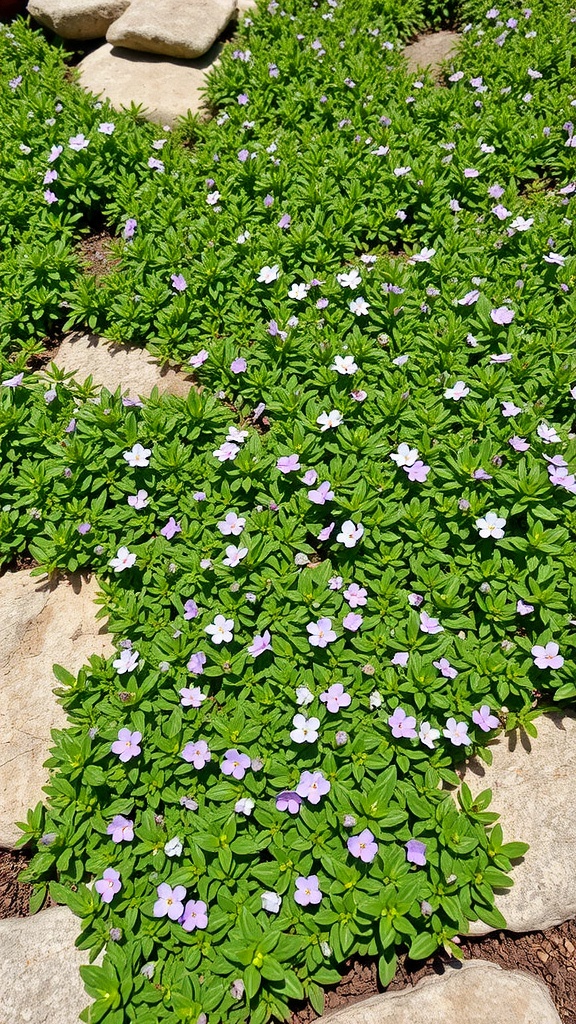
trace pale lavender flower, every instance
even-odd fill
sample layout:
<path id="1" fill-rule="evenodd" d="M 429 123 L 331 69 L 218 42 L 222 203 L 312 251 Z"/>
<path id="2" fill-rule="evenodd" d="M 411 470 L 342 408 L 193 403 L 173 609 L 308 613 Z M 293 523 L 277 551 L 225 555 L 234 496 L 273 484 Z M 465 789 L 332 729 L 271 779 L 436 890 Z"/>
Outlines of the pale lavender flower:
<path id="1" fill-rule="evenodd" d="M 484 705 L 478 710 L 473 710 L 472 715 L 473 722 L 484 732 L 488 732 L 498 727 L 500 723 L 498 718 L 492 714 L 489 705 Z"/>
<path id="2" fill-rule="evenodd" d="M 220 767 L 222 772 L 226 775 L 231 776 L 238 781 L 245 777 L 246 771 L 250 766 L 250 758 L 245 754 L 241 753 L 235 749 L 230 749 L 225 752 L 224 759 Z"/>
<path id="3" fill-rule="evenodd" d="M 302 876 L 297 877 L 295 881 L 296 889 L 294 895 L 295 902 L 301 906 L 305 907 L 311 904 L 316 905 L 320 903 L 322 899 L 322 893 L 320 889 L 317 875 L 311 875 L 306 877 Z"/>
<path id="4" fill-rule="evenodd" d="M 167 883 L 161 883 L 157 888 L 157 893 L 158 899 L 155 901 L 153 909 L 153 916 L 158 918 L 168 916 L 170 920 L 175 921 L 181 917 L 184 911 L 183 901 L 186 895 L 186 889 L 183 885 L 178 885 L 173 888 Z"/>
<path id="5" fill-rule="evenodd" d="M 414 738 L 418 735 L 415 728 L 416 724 L 416 719 L 412 716 L 407 715 L 405 710 L 398 706 L 388 720 L 388 724 L 392 731 L 393 738 Z"/>
<path id="6" fill-rule="evenodd" d="M 406 844 L 406 858 L 408 862 L 413 863 L 419 866 L 424 866 L 426 863 L 426 844 L 416 839 L 410 839 Z"/>
<path id="7" fill-rule="evenodd" d="M 347 841 L 347 847 L 352 856 L 360 859 L 365 863 L 371 863 L 375 858 L 378 852 L 378 845 L 372 832 L 366 828 L 359 835 L 350 837 Z"/>
<path id="8" fill-rule="evenodd" d="M 127 728 L 121 728 L 118 733 L 118 738 L 111 746 L 111 751 L 119 756 L 119 758 L 124 764 L 132 758 L 138 756 L 141 752 L 140 742 L 142 738 L 141 732 L 137 731 L 132 732 Z"/>
<path id="9" fill-rule="evenodd" d="M 103 903 L 110 903 L 115 895 L 122 888 L 119 872 L 114 869 L 109 867 L 104 870 L 102 879 L 97 880 L 94 885 L 95 890 L 100 894 Z"/>

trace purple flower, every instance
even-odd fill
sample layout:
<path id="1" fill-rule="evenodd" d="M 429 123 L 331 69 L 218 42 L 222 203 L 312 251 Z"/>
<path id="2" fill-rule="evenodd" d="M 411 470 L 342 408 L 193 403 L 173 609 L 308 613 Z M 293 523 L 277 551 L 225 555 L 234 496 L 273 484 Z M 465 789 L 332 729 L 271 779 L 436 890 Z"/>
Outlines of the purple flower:
<path id="1" fill-rule="evenodd" d="M 197 353 L 189 358 L 189 363 L 195 370 L 201 367 L 205 361 L 209 358 L 209 354 L 207 350 L 203 349 Z"/>
<path id="2" fill-rule="evenodd" d="M 15 388 L 21 385 L 24 378 L 24 374 L 25 373 L 21 372 L 2 382 L 2 387 Z M 68 429 L 68 426 L 65 432 L 74 432 Z"/>
<path id="3" fill-rule="evenodd" d="M 245 149 L 241 149 L 238 153 L 238 160 L 243 163 L 247 161 L 249 158 L 250 154 L 249 150 Z"/>
<path id="4" fill-rule="evenodd" d="M 276 809 L 282 812 L 287 810 L 290 813 L 294 815 L 298 814 L 302 799 L 295 791 L 282 791 L 276 798 Z"/>
<path id="5" fill-rule="evenodd" d="M 170 517 L 170 518 L 166 525 L 162 528 L 160 532 L 167 540 L 171 540 L 175 535 L 181 532 L 181 527 L 180 523 L 177 523 L 174 517 Z"/>
<path id="6" fill-rule="evenodd" d="M 458 673 L 457 671 L 446 658 L 442 658 L 432 664 L 438 669 L 443 677 L 452 679 L 457 677 Z"/>
<path id="7" fill-rule="evenodd" d="M 272 649 L 270 633 L 267 629 L 262 635 L 256 635 L 253 639 L 252 644 L 247 648 L 248 652 L 255 658 L 259 656 L 267 651 Z"/>
<path id="8" fill-rule="evenodd" d="M 186 762 L 192 764 L 196 770 L 201 770 L 211 759 L 211 753 L 206 742 L 203 740 L 192 742 L 188 742 L 183 749 L 181 755 Z"/>
<path id="9" fill-rule="evenodd" d="M 192 673 L 196 675 L 202 674 L 204 670 L 203 667 L 206 662 L 206 656 L 203 652 L 199 651 L 192 654 L 187 665 L 188 670 Z"/>
<path id="10" fill-rule="evenodd" d="M 128 762 L 132 758 L 137 756 L 141 753 L 141 749 L 139 745 L 142 738 L 141 732 L 137 731 L 132 732 L 127 728 L 121 728 L 118 733 L 118 739 L 114 741 L 111 747 L 112 752 L 119 755 L 120 760 L 124 763 Z"/>
<path id="11" fill-rule="evenodd" d="M 291 454 L 291 455 L 278 458 L 276 464 L 276 468 L 281 472 L 285 474 L 291 472 L 300 470 L 299 456 L 296 454 Z"/>
<path id="12" fill-rule="evenodd" d="M 515 315 L 514 311 L 509 309 L 508 307 L 503 306 L 491 310 L 490 315 L 491 318 L 494 323 L 501 326 L 510 324 L 513 320 Z"/>
<path id="13" fill-rule="evenodd" d="M 366 828 L 359 835 L 350 837 L 347 841 L 347 847 L 352 856 L 360 859 L 365 863 L 372 863 L 378 852 L 378 845 L 372 832 Z"/>
<path id="14" fill-rule="evenodd" d="M 391 660 L 391 665 L 395 666 L 404 667 L 408 664 L 409 658 L 409 652 L 396 652 Z"/>
<path id="15" fill-rule="evenodd" d="M 336 713 L 342 708 L 348 707 L 351 702 L 351 696 L 344 689 L 343 683 L 335 683 L 330 686 L 327 691 L 320 694 L 320 701 L 324 703 L 328 711 L 332 713 Z"/>
<path id="16" fill-rule="evenodd" d="M 170 920 L 175 921 L 179 919 L 183 914 L 184 910 L 183 901 L 186 895 L 186 889 L 183 885 L 178 885 L 173 888 L 167 883 L 161 883 L 157 888 L 158 899 L 154 902 L 153 913 L 154 917 L 161 917 L 168 916 Z"/>
<path id="17" fill-rule="evenodd" d="M 242 106 L 246 106 L 249 102 L 249 98 L 247 94 L 243 93 L 242 93 L 237 96 L 237 103 Z"/>
<path id="18" fill-rule="evenodd" d="M 101 897 L 102 902 L 106 903 L 110 903 L 115 895 L 121 888 L 120 873 L 112 868 L 105 868 L 102 879 L 97 880 L 94 887 Z"/>
<path id="19" fill-rule="evenodd" d="M 194 618 L 198 615 L 199 611 L 198 607 L 196 603 L 193 599 L 188 599 L 184 605 L 184 611 L 183 616 L 185 620 L 190 620 Z"/>
<path id="20" fill-rule="evenodd" d="M 137 226 L 137 220 L 134 218 L 128 218 L 125 223 L 125 225 L 122 233 L 125 240 L 129 240 L 134 236 Z"/>
<path id="21" fill-rule="evenodd" d="M 406 857 L 407 861 L 423 867 L 426 863 L 426 844 L 416 839 L 410 839 L 406 844 Z"/>
<path id="22" fill-rule="evenodd" d="M 54 169 L 50 169 L 46 171 L 43 181 L 43 184 L 48 185 L 58 179 L 58 172 Z"/>
<path id="23" fill-rule="evenodd" d="M 324 505 L 327 501 L 331 501 L 334 497 L 334 493 L 331 489 L 331 484 L 327 481 L 323 481 L 316 490 L 310 490 L 308 493 L 308 499 L 313 503 L 319 505 Z"/>
<path id="24" fill-rule="evenodd" d="M 58 202 L 58 198 L 52 190 L 46 189 L 44 193 L 44 197 L 45 201 L 49 204 L 53 204 Z"/>
<path id="25" fill-rule="evenodd" d="M 487 732 L 498 727 L 500 723 L 498 718 L 492 714 L 488 705 L 484 705 L 478 710 L 473 710 L 472 715 L 472 720 L 482 731 Z"/>
<path id="26" fill-rule="evenodd" d="M 191 900 L 186 903 L 183 913 L 178 919 L 185 931 L 190 932 L 196 929 L 204 930 L 208 924 L 207 907 L 206 903 L 201 900 L 196 901 Z"/>
<path id="27" fill-rule="evenodd" d="M 360 627 L 362 625 L 363 619 L 362 615 L 351 611 L 343 618 L 343 627 L 355 633 Z"/>
<path id="28" fill-rule="evenodd" d="M 175 291 L 180 292 L 186 290 L 187 286 L 187 282 L 182 274 L 172 274 L 171 276 L 172 286 Z"/>
<path id="29" fill-rule="evenodd" d="M 315 469 L 311 469 L 306 471 L 302 479 L 302 481 L 305 485 L 310 486 L 314 485 L 318 479 L 318 475 Z"/>
<path id="30" fill-rule="evenodd" d="M 411 482 L 425 482 L 430 471 L 430 467 L 424 464 L 422 460 L 417 460 L 412 466 L 403 466 L 403 468 Z"/>
<path id="31" fill-rule="evenodd" d="M 91 524 L 87 522 L 83 523 L 78 526 L 78 532 L 81 536 L 85 535 L 89 532 L 91 528 Z"/>
<path id="32" fill-rule="evenodd" d="M 331 618 L 323 617 L 315 623 L 309 623 L 306 628 L 308 632 L 310 644 L 315 647 L 324 648 L 331 642 L 337 639 L 337 635 L 332 628 Z"/>
<path id="33" fill-rule="evenodd" d="M 531 649 L 531 653 L 534 659 L 534 665 L 540 669 L 554 669 L 561 668 L 564 663 L 564 658 L 559 653 L 559 645 L 551 641 L 544 646 L 540 645 L 534 645 Z"/>
<path id="34" fill-rule="evenodd" d="M 291 224 L 291 216 L 288 214 L 283 214 L 278 223 L 278 226 L 282 229 L 288 229 Z"/>
<path id="35" fill-rule="evenodd" d="M 245 372 L 247 368 L 247 363 L 245 358 L 241 357 L 236 357 L 232 362 L 230 366 L 231 372 L 238 374 Z"/>
<path id="36" fill-rule="evenodd" d="M 415 727 L 416 723 L 415 717 L 407 715 L 403 708 L 398 706 L 388 720 L 388 724 L 392 731 L 393 738 L 416 738 L 417 734 Z"/>
<path id="37" fill-rule="evenodd" d="M 534 610 L 534 606 L 526 602 L 521 599 L 517 601 L 516 609 L 517 613 L 523 616 L 531 614 Z"/>
<path id="38" fill-rule="evenodd" d="M 235 749 L 229 749 L 224 756 L 224 760 L 221 765 L 221 771 L 226 775 L 231 776 L 235 779 L 240 780 L 245 776 L 247 770 L 250 766 L 250 758 L 245 754 L 241 753 Z"/>
<path id="39" fill-rule="evenodd" d="M 492 476 L 486 472 L 483 468 L 479 468 L 474 470 L 472 475 L 474 480 L 480 480 L 487 481 L 492 479 Z"/>
<path id="40" fill-rule="evenodd" d="M 311 771 L 303 771 L 296 789 L 297 795 L 308 800 L 308 802 L 314 805 L 318 804 L 322 796 L 326 795 L 330 791 L 331 787 L 330 782 L 326 779 L 321 771 L 309 772 Z"/>
<path id="41" fill-rule="evenodd" d="M 523 438 L 516 436 L 511 437 L 508 442 L 515 451 L 520 452 L 526 451 L 530 448 L 530 444 Z"/>
<path id="42" fill-rule="evenodd" d="M 264 207 L 268 208 L 272 206 L 274 202 L 274 198 L 272 195 L 268 194 L 264 197 L 263 203 L 264 202 Z"/>
<path id="43" fill-rule="evenodd" d="M 107 827 L 107 834 L 111 836 L 114 843 L 119 843 L 123 841 L 132 841 L 134 837 L 134 824 L 132 820 L 127 819 L 121 815 L 116 815 L 112 820 Z"/>
<path id="44" fill-rule="evenodd" d="M 435 634 L 444 631 L 444 627 L 439 624 L 439 620 L 430 616 L 425 612 L 420 612 L 420 631 L 430 634 Z"/>
<path id="45" fill-rule="evenodd" d="M 480 296 L 480 292 L 478 289 L 467 292 L 464 297 L 458 300 L 459 305 L 471 306 L 477 301 Z"/>
<path id="46" fill-rule="evenodd" d="M 311 875 L 307 877 L 301 876 L 297 877 L 295 881 L 296 889 L 294 896 L 295 902 L 301 906 L 305 907 L 311 904 L 316 905 L 320 903 L 322 899 L 322 893 L 320 889 L 317 875 Z"/>

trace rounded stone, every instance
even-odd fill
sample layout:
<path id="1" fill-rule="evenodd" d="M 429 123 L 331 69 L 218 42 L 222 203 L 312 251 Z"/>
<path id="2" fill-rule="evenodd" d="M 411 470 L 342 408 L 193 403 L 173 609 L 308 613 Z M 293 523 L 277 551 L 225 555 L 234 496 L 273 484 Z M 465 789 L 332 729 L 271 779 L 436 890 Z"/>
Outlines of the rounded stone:
<path id="1" fill-rule="evenodd" d="M 471 759 L 465 766 L 462 777 L 474 795 L 489 788 L 493 795 L 489 810 L 499 813 L 505 842 L 520 841 L 530 844 L 526 856 L 514 864 L 512 888 L 497 893 L 496 905 L 506 920 L 508 930 L 518 932 L 548 929 L 576 916 L 576 731 L 576 716 L 554 711 L 535 720 L 538 736 L 534 739 L 518 731 L 502 735 L 491 745 L 493 764 L 488 766 L 478 758 Z M 481 935 L 495 930 L 481 922 L 471 924 L 470 934 Z"/>

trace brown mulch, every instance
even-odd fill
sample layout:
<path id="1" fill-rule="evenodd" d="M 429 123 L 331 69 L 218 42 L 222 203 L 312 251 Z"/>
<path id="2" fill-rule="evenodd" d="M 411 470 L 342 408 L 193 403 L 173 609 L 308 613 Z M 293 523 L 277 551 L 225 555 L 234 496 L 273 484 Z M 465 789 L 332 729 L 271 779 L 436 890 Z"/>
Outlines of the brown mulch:
<path id="1" fill-rule="evenodd" d="M 56 333 L 54 337 L 42 339 L 41 343 L 43 347 L 41 352 L 29 358 L 28 365 L 29 369 L 36 372 L 43 369 L 53 361 L 62 341 L 62 334 Z"/>
<path id="2" fill-rule="evenodd" d="M 28 866 L 29 856 L 21 851 L 0 850 L 0 919 L 11 917 L 26 917 L 29 912 L 29 899 L 32 892 L 32 885 L 18 882 L 18 874 Z"/>
<path id="3" fill-rule="evenodd" d="M 102 277 L 107 275 L 119 265 L 119 258 L 112 253 L 112 245 L 116 240 L 110 232 L 103 230 L 84 238 L 77 246 L 79 252 L 86 265 L 87 270 L 96 277 Z"/>
<path id="4" fill-rule="evenodd" d="M 29 554 L 26 552 L 15 554 L 10 560 L 0 566 L 0 577 L 9 572 L 16 572 L 26 570 L 30 570 L 38 566 L 39 563 Z"/>
<path id="5" fill-rule="evenodd" d="M 546 984 L 563 1024 L 576 1024 L 576 919 L 544 932 L 537 932 L 518 935 L 500 932 L 476 939 L 462 939 L 461 945 L 465 959 L 481 959 L 496 963 L 506 970 L 518 969 L 535 976 Z M 365 958 L 349 961 L 346 972 L 338 985 L 326 993 L 325 1014 L 383 992 L 378 982 L 376 961 Z M 400 957 L 396 974 L 386 991 L 394 991 L 415 986 L 422 978 L 435 974 L 442 975 L 449 960 L 448 955 L 441 954 L 422 964 L 410 961 L 406 956 Z M 311 1024 L 319 1015 L 308 1005 L 292 1014 L 290 1024 Z"/>

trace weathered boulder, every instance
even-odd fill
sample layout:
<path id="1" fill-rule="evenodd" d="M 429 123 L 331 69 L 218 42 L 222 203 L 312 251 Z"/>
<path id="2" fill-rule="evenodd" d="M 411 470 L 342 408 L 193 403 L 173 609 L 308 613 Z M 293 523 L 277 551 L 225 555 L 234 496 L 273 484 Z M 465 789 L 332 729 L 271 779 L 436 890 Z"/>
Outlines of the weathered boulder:
<path id="1" fill-rule="evenodd" d="M 216 41 L 236 12 L 236 0 L 132 0 L 131 6 L 108 28 L 107 41 L 114 45 L 134 50 L 182 58 L 196 58 L 206 53 Z"/>
<path id="2" fill-rule="evenodd" d="M 74 372 L 81 383 L 91 374 L 96 385 L 105 387 L 113 393 L 118 387 L 130 397 L 149 396 L 155 386 L 160 392 L 183 396 L 187 395 L 193 383 L 191 376 L 163 366 L 144 348 L 111 343 L 95 335 L 75 332 L 65 338 L 53 359 L 54 363 L 65 372 Z"/>
<path id="3" fill-rule="evenodd" d="M 448 966 L 444 974 L 425 977 L 415 987 L 382 994 L 360 1002 L 356 1002 L 320 1019 L 316 1024 L 488 1024 L 562 1024 L 546 986 L 534 977 L 519 971 L 506 971 L 494 964 L 480 960 L 467 961 L 460 966 Z"/>
<path id="4" fill-rule="evenodd" d="M 519 932 L 548 929 L 576 916 L 576 733 L 576 716 L 557 712 L 544 715 L 535 721 L 539 736 L 532 740 L 517 732 L 501 736 L 491 746 L 494 761 L 490 767 L 476 758 L 467 763 L 463 777 L 474 795 L 484 789 L 492 789 L 493 797 L 490 809 L 499 813 L 505 841 L 529 842 L 531 848 L 513 870 L 514 886 L 497 895 L 496 905 L 506 919 L 508 930 Z M 494 930 L 480 921 L 471 925 L 471 934 L 480 935 Z"/>
<path id="5" fill-rule="evenodd" d="M 79 971 L 80 965 L 88 963 L 88 952 L 77 949 L 74 944 L 80 932 L 80 923 L 67 907 L 53 907 L 32 917 L 0 919 L 0 962 L 1 994 L 0 1021 L 4 1024 L 78 1024 L 79 1012 L 91 1002 L 85 991 Z"/>
<path id="6" fill-rule="evenodd" d="M 173 125 L 178 118 L 190 112 L 198 113 L 206 109 L 201 91 L 205 86 L 207 74 L 215 63 L 221 51 L 221 45 L 217 44 L 202 57 L 194 61 L 173 60 L 152 54 L 144 54 L 131 50 L 113 47 L 108 42 L 86 56 L 79 64 L 80 83 L 86 90 L 104 97 L 118 110 L 129 107 L 133 103 L 143 108 L 144 116 L 162 125 Z"/>
<path id="7" fill-rule="evenodd" d="M 88 40 L 104 37 L 109 26 L 122 15 L 129 5 L 130 0 L 29 0 L 28 13 L 41 24 L 65 39 L 76 40 Z"/>
<path id="8" fill-rule="evenodd" d="M 43 798 L 42 787 L 48 782 L 48 771 L 43 766 L 48 757 L 51 744 L 50 730 L 66 726 L 66 717 L 52 690 L 61 686 L 53 676 L 52 667 L 56 662 L 75 674 L 93 653 L 109 656 L 113 649 L 111 639 L 101 621 L 96 621 L 97 607 L 94 602 L 97 581 L 74 574 L 54 580 L 30 577 L 29 572 L 21 571 L 0 576 L 0 606 L 2 610 L 2 628 L 0 632 L 0 691 L 3 695 L 0 710 L 0 734 L 2 738 L 0 757 L 0 846 L 13 847 L 21 834 L 13 822 L 25 820 L 27 810 Z"/>

